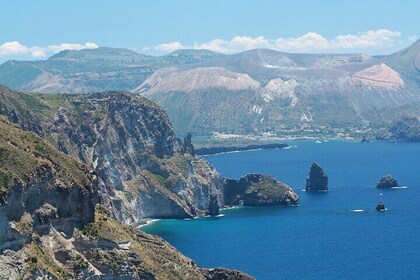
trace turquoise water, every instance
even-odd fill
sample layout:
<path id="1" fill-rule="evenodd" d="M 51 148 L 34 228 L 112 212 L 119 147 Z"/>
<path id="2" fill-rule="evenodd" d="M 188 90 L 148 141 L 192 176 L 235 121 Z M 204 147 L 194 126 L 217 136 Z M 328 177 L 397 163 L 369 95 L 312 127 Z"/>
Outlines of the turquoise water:
<path id="1" fill-rule="evenodd" d="M 334 141 L 318 144 L 312 141 L 297 141 L 291 143 L 295 148 L 284 150 L 265 150 L 217 155 L 206 157 L 225 177 L 238 178 L 246 173 L 255 172 L 269 174 L 291 186 L 300 195 L 300 207 L 245 207 L 223 211 L 224 216 L 217 218 L 202 218 L 188 221 L 170 220 L 160 221 L 142 228 L 147 232 L 158 234 L 202 267 L 225 267 L 242 270 L 260 279 L 420 279 L 420 144 L 410 143 L 398 144 L 377 142 L 368 144 Z M 317 161 L 328 174 L 330 193 L 303 193 L 306 177 L 312 160 Z M 391 173 L 407 189 L 381 190 L 375 188 L 378 178 Z M 384 201 L 388 211 L 381 213 L 373 210 L 380 199 Z"/>

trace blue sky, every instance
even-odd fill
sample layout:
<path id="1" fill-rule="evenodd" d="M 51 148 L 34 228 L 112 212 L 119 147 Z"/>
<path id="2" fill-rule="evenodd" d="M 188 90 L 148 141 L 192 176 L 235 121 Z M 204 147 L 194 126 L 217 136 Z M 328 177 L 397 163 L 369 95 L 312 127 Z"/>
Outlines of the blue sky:
<path id="1" fill-rule="evenodd" d="M 256 47 L 267 47 L 290 52 L 364 52 L 370 54 L 385 54 L 394 52 L 411 44 L 419 36 L 420 18 L 420 1 L 400 0 L 396 1 L 376 0 L 334 0 L 314 1 L 306 0 L 278 1 L 214 0 L 208 1 L 174 0 L 170 1 L 98 0 L 74 0 L 70 1 L 50 0 L 27 1 L 21 0 L 2 0 L 0 4 L 0 62 L 9 59 L 41 59 L 65 48 L 77 49 L 88 47 L 104 46 L 129 48 L 144 53 L 159 55 L 180 48 L 208 48 L 218 51 L 230 53 Z"/>

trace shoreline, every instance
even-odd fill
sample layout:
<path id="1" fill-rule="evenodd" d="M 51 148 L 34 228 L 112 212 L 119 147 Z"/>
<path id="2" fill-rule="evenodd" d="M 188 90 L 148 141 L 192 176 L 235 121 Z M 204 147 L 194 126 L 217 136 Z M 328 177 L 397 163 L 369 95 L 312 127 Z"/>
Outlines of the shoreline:
<path id="1" fill-rule="evenodd" d="M 216 155 L 218 154 L 233 153 L 247 151 L 251 151 L 269 149 L 283 149 L 289 147 L 289 145 L 284 143 L 280 143 L 276 144 L 274 143 L 270 143 L 272 144 L 256 144 L 241 146 L 225 146 L 205 147 L 199 148 L 195 150 L 195 154 L 202 156 Z"/>

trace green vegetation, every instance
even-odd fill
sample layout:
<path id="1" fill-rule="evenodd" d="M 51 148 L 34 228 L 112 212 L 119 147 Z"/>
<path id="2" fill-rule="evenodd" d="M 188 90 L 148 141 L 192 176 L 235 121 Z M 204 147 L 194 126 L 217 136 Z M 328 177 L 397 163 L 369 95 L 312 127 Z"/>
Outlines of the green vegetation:
<path id="1" fill-rule="evenodd" d="M 12 176 L 23 182 L 28 182 L 33 174 L 40 168 L 46 168 L 55 173 L 56 178 L 60 180 L 69 186 L 75 185 L 84 186 L 89 186 L 89 181 L 85 174 L 82 163 L 60 152 L 45 142 L 40 137 L 33 133 L 24 131 L 17 126 L 11 123 L 3 117 L 0 117 L 0 182 L 1 194 L 0 201 L 4 202 L 9 189 L 12 183 Z"/>
<path id="2" fill-rule="evenodd" d="M 30 274 L 36 270 L 44 270 L 57 279 L 71 279 L 71 275 L 70 272 L 65 270 L 63 266 L 60 266 L 56 264 L 50 250 L 44 247 L 40 240 L 38 236 L 35 236 L 33 241 L 27 245 L 26 244 L 25 250 L 27 254 L 27 262 L 28 266 L 27 270 Z"/>
<path id="3" fill-rule="evenodd" d="M 285 195 L 287 188 L 286 188 L 282 185 L 280 185 L 276 182 L 272 180 L 265 180 L 260 182 L 251 184 L 247 189 L 244 194 L 254 194 L 252 193 L 258 194 L 259 197 L 274 198 L 282 197 Z"/>
<path id="4" fill-rule="evenodd" d="M 17 231 L 24 236 L 30 236 L 32 232 L 33 221 L 31 216 L 29 213 L 25 212 L 21 217 L 20 221 L 14 222 Z"/>

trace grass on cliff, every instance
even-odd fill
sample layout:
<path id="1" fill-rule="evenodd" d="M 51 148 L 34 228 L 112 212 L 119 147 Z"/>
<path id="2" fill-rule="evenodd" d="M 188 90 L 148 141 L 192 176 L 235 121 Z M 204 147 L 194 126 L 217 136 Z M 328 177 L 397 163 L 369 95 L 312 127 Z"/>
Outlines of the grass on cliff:
<path id="1" fill-rule="evenodd" d="M 50 252 L 49 248 L 45 248 L 39 239 L 39 237 L 35 237 L 33 241 L 26 245 L 25 250 L 27 257 L 27 271 L 30 272 L 37 270 L 42 270 L 53 276 L 57 279 L 71 279 L 71 274 L 67 271 L 61 266 L 56 264 L 51 253 Z"/>
<path id="2" fill-rule="evenodd" d="M 276 182 L 272 180 L 263 180 L 263 181 L 256 183 L 255 183 L 248 187 L 245 193 L 248 194 L 256 193 L 261 197 L 275 198 L 278 197 L 284 197 L 288 189 L 287 188 L 284 184 Z"/>
<path id="3" fill-rule="evenodd" d="M 125 197 L 130 201 L 135 197 L 138 197 L 140 192 L 144 193 L 153 192 L 158 192 L 170 198 L 175 202 L 180 205 L 184 204 L 180 197 L 169 189 L 170 185 L 176 183 L 175 181 L 177 176 L 173 176 L 165 178 L 160 175 L 151 172 L 147 170 L 142 170 L 136 178 L 126 183 Z"/>
<path id="4" fill-rule="evenodd" d="M 10 122 L 4 117 L 0 117 L 0 186 L 1 194 L 0 198 L 3 203 L 14 178 L 27 183 L 35 173 L 44 165 L 49 166 L 53 171 L 58 179 L 66 185 L 70 186 L 74 185 L 85 186 L 89 186 L 89 181 L 84 170 L 82 163 L 64 154 L 45 142 L 38 136 L 31 132 L 24 131 L 14 124 Z"/>

